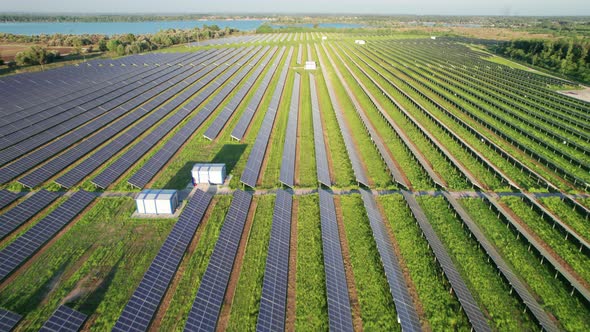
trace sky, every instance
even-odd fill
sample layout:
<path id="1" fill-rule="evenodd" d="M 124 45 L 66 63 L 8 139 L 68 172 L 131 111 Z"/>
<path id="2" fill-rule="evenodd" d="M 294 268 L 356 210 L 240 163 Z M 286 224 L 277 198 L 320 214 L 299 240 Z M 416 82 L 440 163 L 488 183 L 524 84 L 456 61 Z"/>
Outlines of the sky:
<path id="1" fill-rule="evenodd" d="M 178 13 L 188 14 L 193 13 L 293 13 L 368 14 L 406 14 L 429 15 L 516 15 L 529 16 L 590 15 L 590 1 L 586 0 L 483 0 L 327 0 L 229 0 L 213 1 L 191 0 L 51 0 L 0 0 L 0 12 L 72 13 L 155 13 L 159 14 Z"/>

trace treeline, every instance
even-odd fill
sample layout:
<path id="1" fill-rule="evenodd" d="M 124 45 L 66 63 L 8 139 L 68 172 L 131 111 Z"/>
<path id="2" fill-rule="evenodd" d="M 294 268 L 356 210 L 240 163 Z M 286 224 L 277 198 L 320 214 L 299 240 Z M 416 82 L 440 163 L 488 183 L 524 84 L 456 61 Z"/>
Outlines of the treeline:
<path id="1" fill-rule="evenodd" d="M 532 65 L 551 70 L 565 75 L 582 82 L 590 82 L 590 39 L 578 39 L 568 38 L 570 39 L 548 40 L 516 40 L 498 45 L 496 51 L 499 53 L 514 59 L 524 61 Z"/>
<path id="2" fill-rule="evenodd" d="M 231 19 L 242 19 L 259 18 L 251 15 L 245 16 L 220 16 L 196 14 L 180 15 L 107 15 L 71 15 L 49 14 L 45 15 L 39 14 L 0 14 L 0 22 L 135 22 L 158 21 L 188 21 L 204 19 L 214 20 Z"/>
<path id="3" fill-rule="evenodd" d="M 53 61 L 61 57 L 57 51 L 48 51 L 45 47 L 72 47 L 72 56 L 84 53 L 91 53 L 96 51 L 105 52 L 121 56 L 146 52 L 177 45 L 210 39 L 220 38 L 239 33 L 239 30 L 229 28 L 221 29 L 215 25 L 209 26 L 205 25 L 201 28 L 197 27 L 189 30 L 171 29 L 161 31 L 155 34 L 145 34 L 139 35 L 129 34 L 108 36 L 104 35 L 65 35 L 61 34 L 29 36 L 0 33 L 0 42 L 7 43 L 29 43 L 36 44 L 26 51 L 20 52 L 15 56 L 15 64 L 19 66 L 30 65 L 42 65 Z"/>

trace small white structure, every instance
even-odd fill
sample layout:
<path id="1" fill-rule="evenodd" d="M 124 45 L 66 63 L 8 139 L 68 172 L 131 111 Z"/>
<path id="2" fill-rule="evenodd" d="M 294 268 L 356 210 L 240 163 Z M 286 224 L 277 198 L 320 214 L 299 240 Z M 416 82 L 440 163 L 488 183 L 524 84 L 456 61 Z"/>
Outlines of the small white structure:
<path id="1" fill-rule="evenodd" d="M 304 69 L 307 70 L 316 70 L 317 68 L 316 62 L 314 61 L 307 61 L 306 60 Z"/>
<path id="2" fill-rule="evenodd" d="M 436 40 L 436 36 L 431 36 L 430 39 L 435 40 Z"/>
<path id="3" fill-rule="evenodd" d="M 366 41 L 364 40 L 355 40 L 355 44 L 364 45 L 366 44 Z"/>
<path id="4" fill-rule="evenodd" d="M 322 36 L 322 40 L 327 40 L 327 36 Z"/>
<path id="5" fill-rule="evenodd" d="M 225 164 L 221 163 L 219 164 L 195 164 L 191 170 L 194 185 L 201 183 L 216 184 L 223 184 L 225 180 L 226 176 L 226 169 Z"/>
<path id="6" fill-rule="evenodd" d="M 145 190 L 139 193 L 136 198 L 137 214 L 155 214 L 157 215 L 162 214 L 173 215 L 178 205 L 178 194 L 176 190 L 150 189 L 152 190 Z"/>

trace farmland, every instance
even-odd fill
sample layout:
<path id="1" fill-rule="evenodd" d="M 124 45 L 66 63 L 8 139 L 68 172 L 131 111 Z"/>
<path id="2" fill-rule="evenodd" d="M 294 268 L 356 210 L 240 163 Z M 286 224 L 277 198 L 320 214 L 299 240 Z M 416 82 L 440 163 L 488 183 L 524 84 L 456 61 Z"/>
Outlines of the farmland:
<path id="1" fill-rule="evenodd" d="M 133 322 L 148 330 L 179 331 L 201 322 L 223 330 L 250 331 L 272 326 L 273 330 L 461 331 L 590 330 L 590 145 L 590 104 L 556 92 L 555 87 L 568 88 L 577 83 L 540 73 L 487 53 L 481 40 L 450 37 L 431 38 L 423 34 L 384 34 L 377 30 L 340 33 L 304 29 L 300 32 L 241 35 L 145 54 L 99 60 L 38 72 L 0 78 L 0 158 L 0 308 L 19 315 L 16 331 L 38 330 L 61 304 L 87 316 L 81 330 L 123 330 Z M 183 202 L 178 215 L 137 217 L 134 196 L 143 189 L 175 189 Z M 224 185 L 192 184 L 191 169 L 194 163 L 224 163 L 229 177 Z M 317 70 L 303 69 L 307 60 L 317 62 Z M 211 318 L 198 309 L 206 301 Z M 134 301 L 149 303 L 137 313 Z M 56 196 L 38 202 L 48 191 Z"/>

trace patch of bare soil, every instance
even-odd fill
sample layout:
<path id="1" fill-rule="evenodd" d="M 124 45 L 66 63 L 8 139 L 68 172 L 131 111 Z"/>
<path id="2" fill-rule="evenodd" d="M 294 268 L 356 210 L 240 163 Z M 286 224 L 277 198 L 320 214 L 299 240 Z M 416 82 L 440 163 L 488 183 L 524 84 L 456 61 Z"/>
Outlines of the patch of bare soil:
<path id="1" fill-rule="evenodd" d="M 583 101 L 590 102 L 590 87 L 588 87 L 584 86 L 584 88 L 580 90 L 563 90 L 557 91 L 558 93 L 574 98 L 578 99 Z"/>
<path id="2" fill-rule="evenodd" d="M 363 326 L 362 322 L 360 305 L 352 268 L 350 256 L 350 251 L 346 237 L 344 228 L 342 211 L 341 200 L 339 196 L 334 196 L 334 200 L 340 241 L 347 282 L 352 313 L 353 325 L 355 331 L 363 331 Z"/>
<path id="3" fill-rule="evenodd" d="M 246 249 L 257 205 L 257 200 L 253 200 L 252 204 L 251 204 L 240 242 L 229 281 L 226 291 L 223 304 L 220 313 L 220 315 L 216 329 L 218 331 L 226 331 L 230 317 L 232 304 L 239 279 Z"/>

